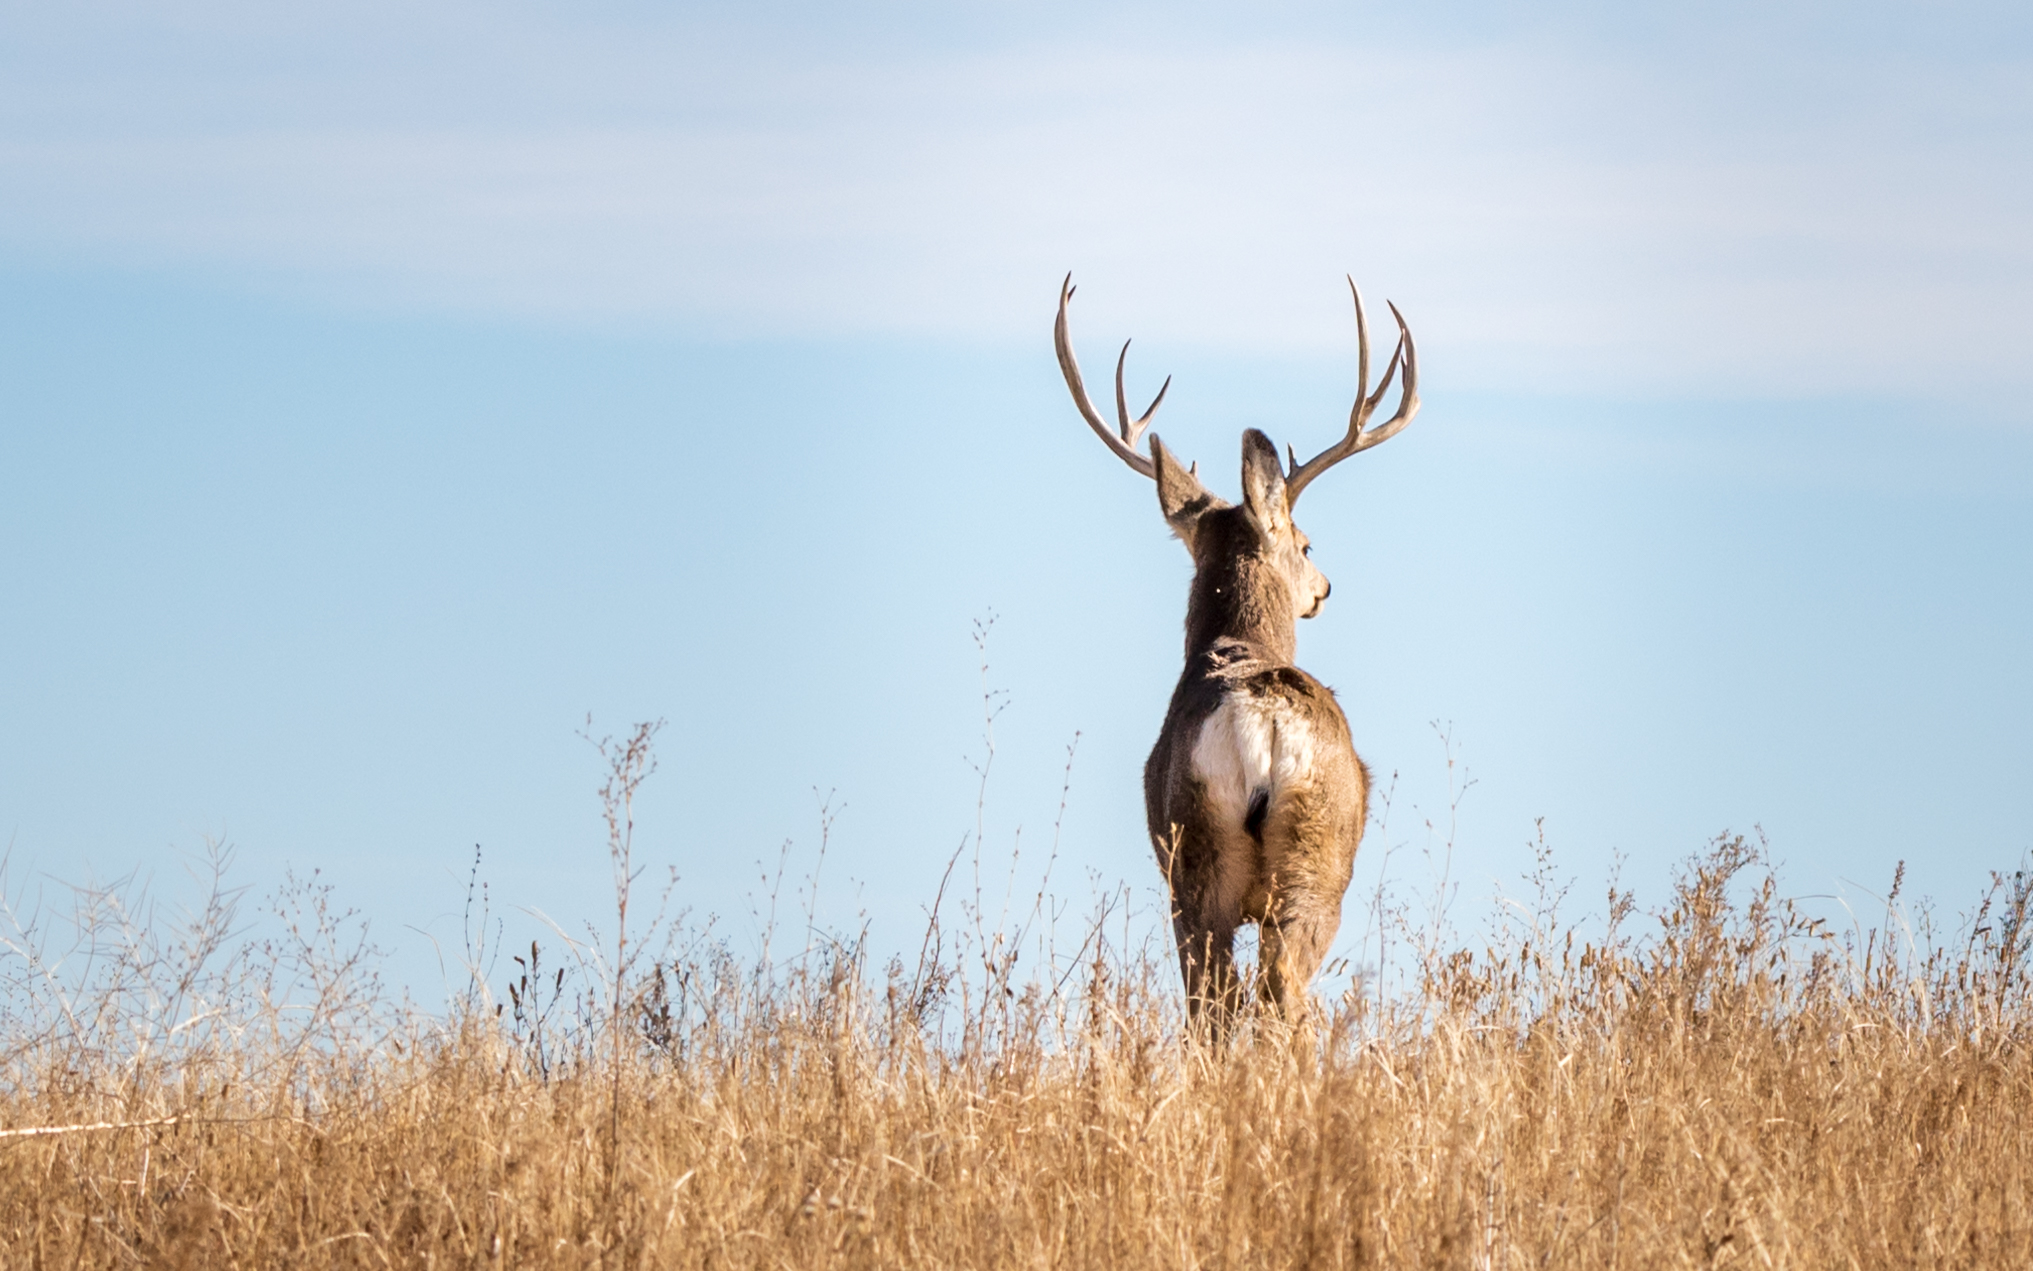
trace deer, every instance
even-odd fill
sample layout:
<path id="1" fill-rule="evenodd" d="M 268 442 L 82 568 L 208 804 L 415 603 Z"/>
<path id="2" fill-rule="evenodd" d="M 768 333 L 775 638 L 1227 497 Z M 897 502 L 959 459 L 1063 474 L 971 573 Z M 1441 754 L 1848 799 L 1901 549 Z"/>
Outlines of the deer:
<path id="1" fill-rule="evenodd" d="M 1144 772 L 1147 828 L 1167 890 L 1191 1025 L 1220 1038 L 1243 1006 L 1233 947 L 1240 926 L 1258 925 L 1258 1004 L 1290 1023 L 1300 1023 L 1311 1010 L 1310 987 L 1340 926 L 1341 906 L 1366 824 L 1370 774 L 1354 747 L 1347 720 L 1332 690 L 1296 665 L 1296 620 L 1317 616 L 1331 589 L 1311 558 L 1311 542 L 1291 516 L 1301 493 L 1327 469 L 1402 432 L 1418 411 L 1416 350 L 1408 325 L 1392 303 L 1399 339 L 1380 382 L 1371 392 L 1368 329 L 1361 294 L 1350 276 L 1357 326 L 1357 390 L 1345 435 L 1303 464 L 1288 444 L 1286 468 L 1267 434 L 1253 428 L 1242 433 L 1240 505 L 1219 498 L 1151 432 L 1148 456 L 1137 448 L 1170 387 L 1169 375 L 1143 415 L 1131 421 L 1123 386 L 1128 340 L 1118 357 L 1115 380 L 1117 426 L 1111 430 L 1087 393 L 1071 343 L 1067 310 L 1075 291 L 1070 272 L 1062 284 L 1054 336 L 1058 361 L 1079 414 L 1119 459 L 1155 484 L 1161 515 L 1192 557 L 1194 571 L 1186 608 L 1184 665 Z M 1395 414 L 1374 427 L 1371 418 L 1400 372 L 1402 386 Z"/>

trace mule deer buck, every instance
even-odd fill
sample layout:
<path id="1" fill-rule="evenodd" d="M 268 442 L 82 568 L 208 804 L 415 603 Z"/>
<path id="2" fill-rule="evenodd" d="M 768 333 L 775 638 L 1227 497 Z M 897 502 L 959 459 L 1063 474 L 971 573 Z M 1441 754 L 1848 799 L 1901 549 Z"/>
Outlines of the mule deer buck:
<path id="1" fill-rule="evenodd" d="M 1358 387 L 1345 436 L 1302 465 L 1288 446 L 1289 469 L 1282 467 L 1272 441 L 1256 428 L 1242 433 L 1242 504 L 1232 505 L 1217 497 L 1152 433 L 1148 458 L 1137 445 L 1169 389 L 1169 377 L 1141 418 L 1129 419 L 1123 385 L 1127 341 L 1115 369 L 1117 429 L 1110 429 L 1086 392 L 1069 337 L 1067 309 L 1074 290 L 1070 273 L 1063 284 L 1055 330 L 1056 355 L 1080 414 L 1120 460 L 1155 483 L 1161 513 L 1195 561 L 1185 623 L 1185 665 L 1145 771 L 1146 823 L 1171 895 L 1174 930 L 1191 1017 L 1219 1037 L 1241 1003 L 1232 942 L 1242 922 L 1259 924 L 1261 997 L 1289 1021 L 1307 1013 L 1309 987 L 1339 927 L 1341 904 L 1365 824 L 1369 778 L 1332 691 L 1295 665 L 1295 620 L 1317 615 L 1331 587 L 1310 559 L 1310 541 L 1291 519 L 1299 495 L 1324 470 L 1403 431 L 1418 409 L 1416 351 L 1408 328 L 1393 304 L 1399 340 L 1375 392 L 1368 389 L 1369 343 L 1361 297 L 1352 280 L 1358 335 Z M 1372 428 L 1369 419 L 1402 369 L 1399 407 L 1388 420 Z"/>

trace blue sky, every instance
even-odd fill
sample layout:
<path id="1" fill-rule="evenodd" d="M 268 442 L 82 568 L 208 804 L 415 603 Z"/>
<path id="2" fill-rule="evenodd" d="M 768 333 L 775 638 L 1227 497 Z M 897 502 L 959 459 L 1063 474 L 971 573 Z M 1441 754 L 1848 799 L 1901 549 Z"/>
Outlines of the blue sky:
<path id="1" fill-rule="evenodd" d="M 1461 806 L 1454 873 L 1472 897 L 1518 881 L 1535 821 L 1592 895 L 1616 852 L 1644 888 L 1719 829 L 1763 824 L 1799 891 L 1859 895 L 1911 859 L 1918 883 L 1954 905 L 2028 849 L 2033 389 L 2033 22 L 2005 5 L 1277 6 L 608 6 L 96 6 L 0 6 L 0 824 L 19 876 L 175 870 L 209 836 L 240 847 L 243 882 L 321 867 L 412 971 L 455 912 L 474 842 L 502 901 L 574 920 L 603 912 L 597 762 L 576 732 L 669 719 L 641 822 L 644 854 L 679 869 L 683 903 L 745 923 L 760 860 L 810 860 L 823 795 L 838 792 L 822 908 L 900 942 L 974 818 L 981 694 L 970 623 L 994 612 L 992 682 L 1005 691 L 984 853 L 1041 855 L 1077 730 L 1058 878 L 1153 887 L 1136 781 L 1176 671 L 1187 562 L 1142 483 L 1093 441 L 1059 384 L 1047 334 L 1059 276 L 1077 270 L 1076 336 L 1091 368 L 1131 334 L 1133 385 L 1177 377 L 1157 428 L 1229 490 L 1243 426 L 1315 451 L 1345 422 L 1354 359 L 1342 272 L 1400 303 L 1420 336 L 1426 407 L 1410 431 L 1325 478 L 1304 517 L 1335 597 L 1301 633 L 1301 662 L 1339 689 L 1365 757 L 1399 792 L 1357 879 L 1423 883 L 1423 821 L 1447 804 L 1440 720 L 1476 784 Z"/>

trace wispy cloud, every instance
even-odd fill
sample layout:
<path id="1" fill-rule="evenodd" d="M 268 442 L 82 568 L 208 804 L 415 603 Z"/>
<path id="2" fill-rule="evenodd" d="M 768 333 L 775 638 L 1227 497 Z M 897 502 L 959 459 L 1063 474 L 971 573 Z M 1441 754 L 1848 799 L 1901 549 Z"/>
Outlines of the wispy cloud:
<path id="1" fill-rule="evenodd" d="M 587 25 L 471 12 L 419 31 L 391 12 L 332 27 L 221 24 L 142 37 L 54 24 L 19 42 L 0 105 L 0 240 L 11 252 L 256 273 L 343 303 L 516 313 L 544 320 L 651 322 L 726 333 L 940 333 L 968 339 L 1034 338 L 1060 272 L 1080 270 L 1086 326 L 1183 344 L 1306 354 L 1348 343 L 1341 270 L 1404 302 L 1457 381 L 1550 391 L 1997 392 L 2026 387 L 2033 322 L 2033 97 L 2024 50 L 1930 60 L 1923 76 L 1897 47 L 1695 47 L 1643 31 L 1606 43 L 1513 29 L 1480 41 L 1395 28 L 1383 36 L 1171 31 L 1153 51 L 1123 52 L 1114 32 L 881 42 L 814 39 L 791 21 Z"/>

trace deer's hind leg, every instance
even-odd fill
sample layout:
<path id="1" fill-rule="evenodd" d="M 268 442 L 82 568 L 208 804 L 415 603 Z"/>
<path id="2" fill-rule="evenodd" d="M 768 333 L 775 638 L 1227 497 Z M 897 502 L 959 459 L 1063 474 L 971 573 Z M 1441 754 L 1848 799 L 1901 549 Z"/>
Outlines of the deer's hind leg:
<path id="1" fill-rule="evenodd" d="M 1365 816 L 1366 791 L 1358 785 L 1352 790 L 1305 788 L 1284 791 L 1273 802 L 1263 828 L 1264 860 L 1269 874 L 1260 924 L 1260 998 L 1286 1020 L 1298 1021 L 1311 1007 L 1309 989 L 1338 933 L 1341 910 Z"/>
<path id="2" fill-rule="evenodd" d="M 1319 898 L 1300 888 L 1278 889 L 1271 913 L 1260 926 L 1260 998 L 1283 1018 L 1296 1022 L 1310 1011 L 1309 985 L 1317 974 L 1339 928 L 1339 895 L 1331 907 L 1319 905 Z"/>
<path id="3" fill-rule="evenodd" d="M 1216 1041 L 1225 1034 L 1241 1003 L 1240 982 L 1234 965 L 1233 942 L 1237 924 L 1190 923 L 1175 914 L 1175 936 L 1188 1003 L 1189 1019 L 1197 1026 L 1207 1028 Z"/>
<path id="4" fill-rule="evenodd" d="M 1241 991 L 1233 954 L 1234 935 L 1242 920 L 1243 880 L 1238 877 L 1238 853 L 1226 848 L 1219 830 L 1197 799 L 1185 823 L 1170 826 L 1169 843 L 1160 842 L 1159 849 L 1170 891 L 1174 933 L 1191 1021 L 1220 1040 L 1241 1005 Z"/>

